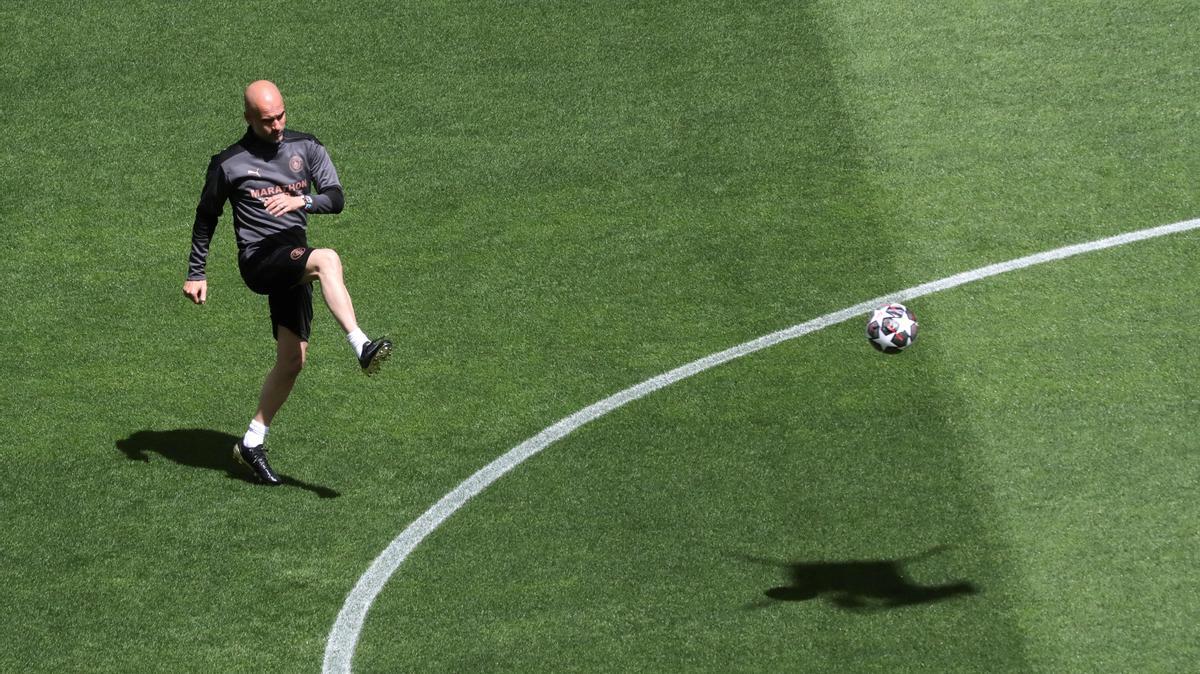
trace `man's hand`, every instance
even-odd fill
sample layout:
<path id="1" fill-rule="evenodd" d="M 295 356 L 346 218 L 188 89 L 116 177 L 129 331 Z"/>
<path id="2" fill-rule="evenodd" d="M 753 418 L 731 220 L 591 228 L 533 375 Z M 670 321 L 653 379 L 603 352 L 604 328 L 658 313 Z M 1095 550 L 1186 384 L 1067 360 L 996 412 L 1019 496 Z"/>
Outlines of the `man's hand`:
<path id="1" fill-rule="evenodd" d="M 196 304 L 205 304 L 207 296 L 207 280 L 186 280 L 183 287 L 183 293 Z"/>
<path id="2" fill-rule="evenodd" d="M 264 200 L 263 203 L 267 211 L 272 215 L 277 217 L 292 211 L 298 210 L 304 207 L 305 203 L 303 196 L 297 196 L 284 193 L 280 193 L 271 196 Z"/>

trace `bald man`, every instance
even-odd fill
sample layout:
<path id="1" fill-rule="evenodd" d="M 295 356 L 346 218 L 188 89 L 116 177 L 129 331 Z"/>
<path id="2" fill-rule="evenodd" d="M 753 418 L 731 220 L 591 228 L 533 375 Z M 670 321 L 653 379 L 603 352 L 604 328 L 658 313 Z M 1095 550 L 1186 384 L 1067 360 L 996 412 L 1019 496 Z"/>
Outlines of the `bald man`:
<path id="1" fill-rule="evenodd" d="M 272 420 L 289 395 L 304 364 L 313 316 L 312 282 L 318 281 L 326 304 L 345 333 L 364 373 L 373 374 L 392 351 L 392 343 L 385 338 L 372 340 L 359 328 L 338 255 L 333 249 L 309 248 L 306 234 L 308 214 L 339 213 L 345 202 L 338 176 L 326 150 L 314 136 L 286 129 L 286 112 L 282 96 L 274 83 L 263 80 L 251 83 L 244 93 L 245 119 L 249 126 L 241 139 L 211 159 L 194 223 L 184 294 L 198 305 L 208 301 L 206 264 L 210 243 L 225 202 L 231 202 L 240 273 L 246 285 L 254 292 L 267 296 L 277 357 L 261 388 L 257 409 L 244 436 L 233 448 L 234 459 L 250 468 L 261 482 L 274 486 L 283 483 L 267 462 L 265 439 Z"/>

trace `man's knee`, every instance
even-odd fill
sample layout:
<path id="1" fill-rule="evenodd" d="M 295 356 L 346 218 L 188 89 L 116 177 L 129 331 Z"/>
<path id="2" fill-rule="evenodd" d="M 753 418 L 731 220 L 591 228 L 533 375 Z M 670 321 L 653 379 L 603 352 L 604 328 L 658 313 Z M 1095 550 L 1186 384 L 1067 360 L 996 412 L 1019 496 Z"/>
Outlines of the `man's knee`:
<path id="1" fill-rule="evenodd" d="M 298 351 L 281 351 L 277 354 L 276 367 L 281 374 L 294 378 L 298 376 L 302 370 L 306 362 L 306 354 L 302 350 Z"/>
<path id="2" fill-rule="evenodd" d="M 341 273 L 341 261 L 337 252 L 332 249 L 315 249 L 309 257 L 309 262 L 310 268 L 318 274 L 335 273 Z"/>
<path id="3" fill-rule="evenodd" d="M 277 348 L 276 369 L 281 373 L 293 378 L 299 375 L 306 362 L 306 352 L 307 342 L 299 338 L 291 329 L 281 325 L 278 329 L 277 338 Z"/>

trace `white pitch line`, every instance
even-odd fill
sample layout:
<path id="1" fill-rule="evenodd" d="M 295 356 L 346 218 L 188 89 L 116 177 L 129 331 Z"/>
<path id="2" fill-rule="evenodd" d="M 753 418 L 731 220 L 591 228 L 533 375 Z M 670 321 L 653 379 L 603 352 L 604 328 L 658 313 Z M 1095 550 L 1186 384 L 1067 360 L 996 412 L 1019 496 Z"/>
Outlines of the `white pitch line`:
<path id="1" fill-rule="evenodd" d="M 382 588 L 410 553 L 443 522 L 471 499 L 519 464 L 585 424 L 655 391 L 732 360 L 845 321 L 891 301 L 903 302 L 993 276 L 1056 260 L 1139 241 L 1200 228 L 1199 218 L 1060 248 L 975 269 L 869 300 L 758 338 L 697 360 L 628 388 L 564 418 L 513 448 L 477 472 L 446 495 L 400 533 L 366 570 L 347 597 L 327 640 L 323 668 L 326 673 L 348 672 L 367 612 Z"/>

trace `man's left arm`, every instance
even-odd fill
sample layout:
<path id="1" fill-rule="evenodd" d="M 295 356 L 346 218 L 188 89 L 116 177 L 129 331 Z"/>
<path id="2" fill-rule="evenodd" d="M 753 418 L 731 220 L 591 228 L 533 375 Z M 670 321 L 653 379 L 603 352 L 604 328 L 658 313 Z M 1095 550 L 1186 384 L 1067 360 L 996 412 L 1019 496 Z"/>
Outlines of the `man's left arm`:
<path id="1" fill-rule="evenodd" d="M 305 205 L 306 210 L 311 213 L 338 213 L 342 211 L 344 206 L 344 196 L 336 170 L 325 147 L 318 141 L 313 138 L 308 155 L 309 171 L 318 194 L 311 195 L 311 201 Z"/>
<path id="2" fill-rule="evenodd" d="M 318 194 L 297 196 L 287 193 L 280 193 L 267 198 L 263 204 L 269 214 L 278 217 L 286 213 L 302 209 L 309 214 L 328 213 L 336 214 L 342 211 L 344 206 L 344 197 L 340 186 L 334 186 L 323 188 Z"/>
<path id="3" fill-rule="evenodd" d="M 310 213 L 330 213 L 335 214 L 341 212 L 344 207 L 344 195 L 339 185 L 335 185 L 323 188 L 317 194 L 306 197 L 306 201 L 305 210 Z"/>

